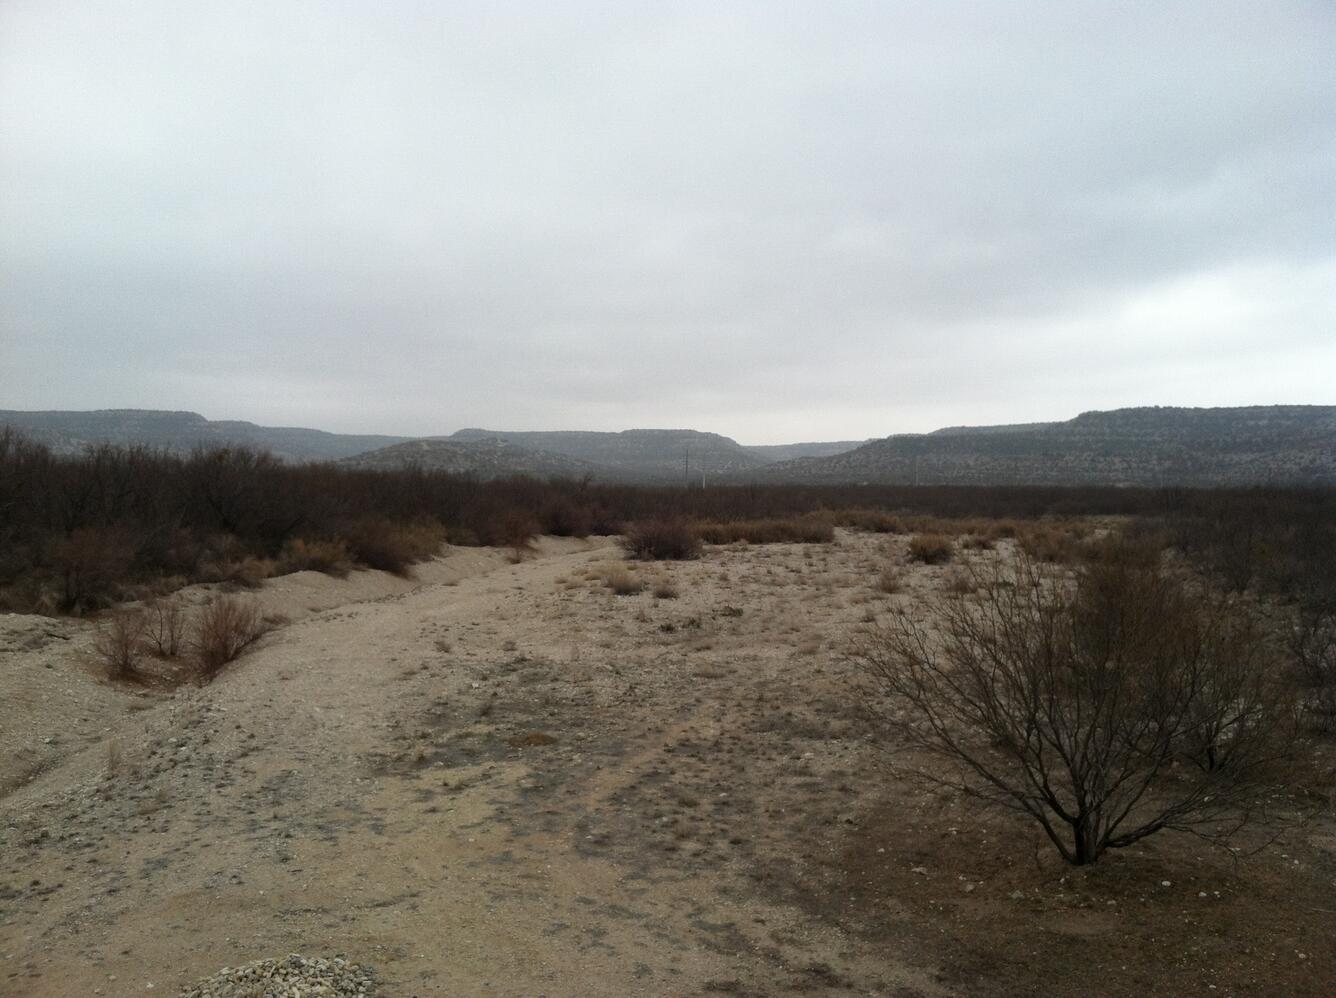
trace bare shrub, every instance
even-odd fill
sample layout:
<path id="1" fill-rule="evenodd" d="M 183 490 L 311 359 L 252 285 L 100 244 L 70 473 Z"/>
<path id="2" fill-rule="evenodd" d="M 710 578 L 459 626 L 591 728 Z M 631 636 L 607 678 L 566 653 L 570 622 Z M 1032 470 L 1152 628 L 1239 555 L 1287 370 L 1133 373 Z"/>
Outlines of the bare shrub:
<path id="1" fill-rule="evenodd" d="M 153 599 L 145 605 L 143 613 L 143 643 L 160 657 L 171 658 L 179 655 L 184 644 L 186 629 L 186 615 L 181 603 L 174 599 Z"/>
<path id="2" fill-rule="evenodd" d="M 339 578 L 345 578 L 352 569 L 352 556 L 344 540 L 312 540 L 297 538 L 285 542 L 278 563 L 279 574 L 286 574 L 304 570 L 314 571 Z"/>
<path id="3" fill-rule="evenodd" d="M 1336 611 L 1302 608 L 1289 643 L 1295 674 L 1306 702 L 1307 716 L 1318 730 L 1327 733 L 1336 732 Z"/>
<path id="4" fill-rule="evenodd" d="M 191 634 L 190 647 L 199 674 L 207 683 L 228 663 L 236 659 L 244 649 L 263 635 L 265 627 L 258 604 L 248 598 L 244 600 L 233 596 L 221 596 L 207 603 L 196 614 Z"/>
<path id="5" fill-rule="evenodd" d="M 144 618 L 140 612 L 133 610 L 119 610 L 111 613 L 98 624 L 94 639 L 94 654 L 110 680 L 121 681 L 129 680 L 136 677 L 143 646 Z"/>
<path id="6" fill-rule="evenodd" d="M 1138 566 L 1133 559 L 1090 562 L 1073 575 L 1023 556 L 1016 567 L 980 578 L 981 592 L 975 600 L 943 599 L 936 606 L 936 626 L 902 613 L 862 637 L 851 656 L 870 682 L 864 692 L 873 717 L 888 731 L 940 764 L 917 772 L 932 781 L 1027 816 L 1039 824 L 1064 860 L 1075 865 L 1094 863 L 1108 849 L 1128 846 L 1167 827 L 1222 842 L 1258 813 L 1295 741 L 1293 698 L 1274 678 L 1278 670 L 1261 633 L 1239 606 L 1195 592 L 1157 567 Z"/>
<path id="7" fill-rule="evenodd" d="M 645 560 L 684 560 L 698 557 L 701 550 L 701 539 L 688 523 L 680 519 L 657 519 L 638 521 L 627 525 L 622 538 L 622 546 L 630 557 Z"/>
<path id="8" fill-rule="evenodd" d="M 657 599 L 676 599 L 679 595 L 679 591 L 676 585 L 671 579 L 665 578 L 657 578 L 652 585 L 652 595 Z"/>
<path id="9" fill-rule="evenodd" d="M 109 604 L 116 586 L 127 576 L 134 554 L 133 545 L 121 531 L 80 527 L 54 542 L 50 546 L 50 559 L 60 578 L 62 589 L 60 607 L 68 612 L 94 609 Z"/>
<path id="10" fill-rule="evenodd" d="M 950 560 L 954 552 L 953 540 L 950 536 L 938 533 L 921 533 L 911 538 L 908 551 L 910 559 L 931 565 L 944 563 Z"/>

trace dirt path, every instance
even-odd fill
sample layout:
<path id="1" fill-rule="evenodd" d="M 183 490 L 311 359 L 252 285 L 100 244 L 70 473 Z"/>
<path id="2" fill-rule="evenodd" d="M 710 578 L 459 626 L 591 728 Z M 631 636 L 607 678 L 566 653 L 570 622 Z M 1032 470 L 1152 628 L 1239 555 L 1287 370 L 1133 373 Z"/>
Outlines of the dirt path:
<path id="1" fill-rule="evenodd" d="M 717 738 L 753 679 L 704 667 L 708 680 L 681 668 L 700 652 L 664 643 L 640 598 L 618 599 L 581 573 L 609 551 L 553 553 L 514 566 L 492 560 L 484 570 L 322 610 L 301 579 L 276 580 L 264 600 L 295 619 L 207 689 L 186 689 L 146 709 L 121 713 L 97 741 L 3 800 L 6 889 L 0 939 L 6 993 L 37 996 L 169 992 L 224 965 L 291 950 L 349 954 L 378 966 L 390 995 L 625 995 L 774 993 L 834 975 L 829 956 L 851 950 L 841 931 L 751 890 L 745 868 L 711 832 L 657 834 L 702 804 L 665 787 L 665 763 L 687 738 Z M 936 994 L 928 975 L 850 952 L 850 962 L 874 987 Z M 709 617 L 709 593 L 668 603 L 673 617 Z"/>

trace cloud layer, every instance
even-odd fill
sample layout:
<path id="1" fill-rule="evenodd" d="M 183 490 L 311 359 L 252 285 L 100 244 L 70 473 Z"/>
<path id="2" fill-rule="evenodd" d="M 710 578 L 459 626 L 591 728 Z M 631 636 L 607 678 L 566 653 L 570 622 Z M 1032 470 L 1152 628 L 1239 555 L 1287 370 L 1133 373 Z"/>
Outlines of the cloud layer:
<path id="1" fill-rule="evenodd" d="M 545 4 L 64 2 L 9 0 L 0 16 L 0 408 L 152 407 L 344 430 L 439 434 L 467 424 L 519 429 L 696 426 L 755 442 L 872 436 L 945 424 L 1055 418 L 1126 404 L 1336 403 L 1336 11 L 1326 3 Z"/>

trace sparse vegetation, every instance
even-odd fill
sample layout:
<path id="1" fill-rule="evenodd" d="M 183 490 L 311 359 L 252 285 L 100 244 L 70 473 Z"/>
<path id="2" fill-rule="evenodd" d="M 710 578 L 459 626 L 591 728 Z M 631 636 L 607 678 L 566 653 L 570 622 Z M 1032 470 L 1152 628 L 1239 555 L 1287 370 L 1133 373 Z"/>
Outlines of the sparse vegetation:
<path id="1" fill-rule="evenodd" d="M 620 596 L 637 594 L 643 591 L 645 587 L 644 581 L 636 576 L 623 565 L 615 564 L 603 570 L 601 577 L 605 585 L 616 595 Z"/>
<path id="2" fill-rule="evenodd" d="M 1019 812 L 1038 824 L 1064 859 L 1077 866 L 1096 862 L 1106 850 L 1128 846 L 1166 828 L 1224 842 L 1255 815 L 1274 790 L 1279 768 L 1294 745 L 1294 704 L 1263 634 L 1242 605 L 1215 598 L 1136 558 L 1088 562 L 1072 575 L 1023 555 L 1016 567 L 983 580 L 978 600 L 943 600 L 935 607 L 938 634 L 920 619 L 901 613 L 860 641 L 852 658 L 869 680 L 868 703 L 885 732 L 948 768 L 920 768 L 921 775 L 975 798 Z"/>
<path id="3" fill-rule="evenodd" d="M 682 519 L 658 519 L 633 522 L 628 525 L 623 533 L 622 546 L 630 557 L 645 560 L 684 560 L 698 557 L 701 550 L 701 538 L 693 528 Z"/>
<path id="4" fill-rule="evenodd" d="M 145 605 L 143 615 L 143 640 L 153 653 L 163 658 L 175 658 L 181 653 L 186 635 L 187 618 L 181 603 L 177 599 L 159 598 L 150 601 Z"/>
<path id="5" fill-rule="evenodd" d="M 128 681 L 137 677 L 142 654 L 145 625 L 144 615 L 139 610 L 117 610 L 108 614 L 98 625 L 94 638 L 94 653 L 98 662 L 105 671 L 107 678 L 116 681 Z"/>
<path id="6" fill-rule="evenodd" d="M 194 619 L 190 640 L 190 650 L 200 678 L 206 682 L 212 680 L 226 664 L 234 660 L 250 645 L 262 636 L 266 628 L 259 606 L 252 600 L 225 595 L 214 599 L 200 608 Z"/>
<path id="7" fill-rule="evenodd" d="M 954 552 L 954 543 L 952 537 L 938 533 L 924 533 L 915 535 L 910 541 L 908 551 L 909 559 L 931 565 L 941 564 L 950 560 Z"/>
<path id="8" fill-rule="evenodd" d="M 830 543 L 834 536 L 834 528 L 830 519 L 816 514 L 798 517 L 704 522 L 699 528 L 701 538 L 707 543 L 720 544 L 743 542 L 757 544 L 780 543 Z"/>

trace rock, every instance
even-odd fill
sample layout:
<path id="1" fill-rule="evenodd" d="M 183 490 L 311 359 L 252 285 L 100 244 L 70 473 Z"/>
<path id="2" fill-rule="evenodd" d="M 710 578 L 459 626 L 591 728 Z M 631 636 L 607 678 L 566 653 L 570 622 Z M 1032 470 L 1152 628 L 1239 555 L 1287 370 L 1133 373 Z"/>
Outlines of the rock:
<path id="1" fill-rule="evenodd" d="M 364 967 L 338 957 L 327 959 L 291 954 L 283 959 L 264 959 L 234 968 L 225 968 L 217 974 L 181 991 L 181 998 L 295 998 L 308 995 L 322 995 L 331 998 L 371 998 L 375 993 L 374 973 L 371 967 Z"/>

